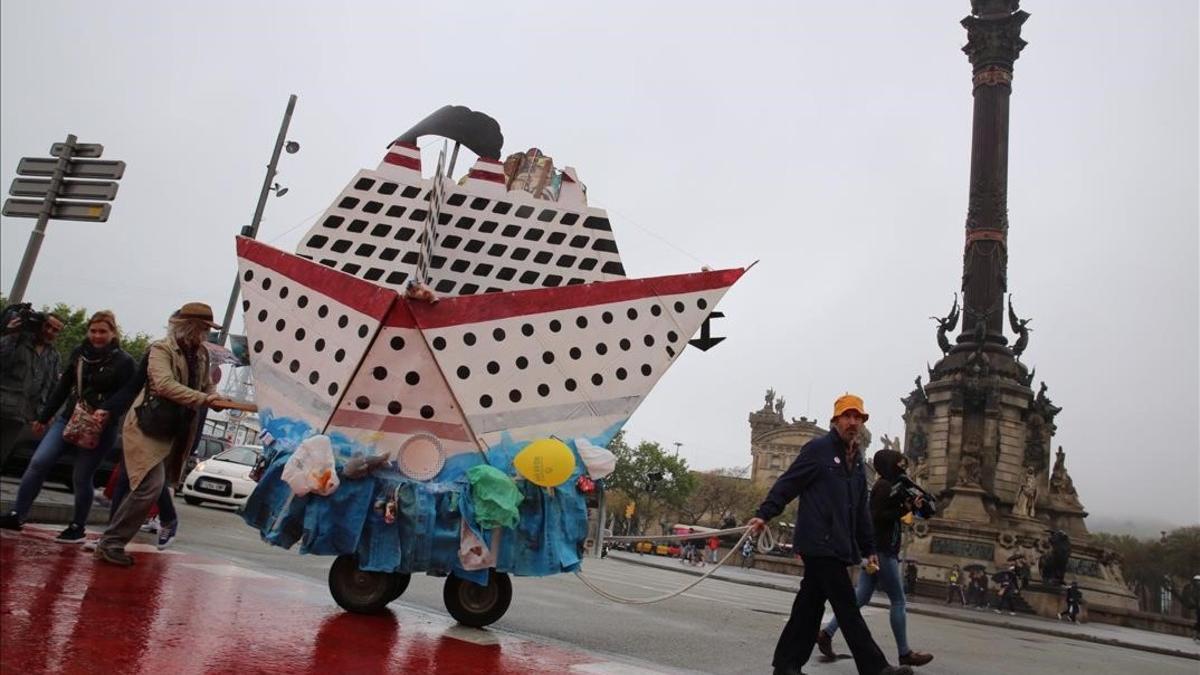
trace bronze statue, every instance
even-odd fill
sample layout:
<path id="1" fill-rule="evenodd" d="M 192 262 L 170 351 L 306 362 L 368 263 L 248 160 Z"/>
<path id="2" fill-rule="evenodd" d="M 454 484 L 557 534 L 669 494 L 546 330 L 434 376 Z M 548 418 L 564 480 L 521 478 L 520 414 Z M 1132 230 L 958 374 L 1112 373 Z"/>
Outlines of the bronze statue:
<path id="1" fill-rule="evenodd" d="M 1033 330 L 1026 325 L 1033 319 L 1019 319 L 1014 311 L 1012 303 L 1012 294 L 1009 294 L 1009 311 L 1008 311 L 1011 330 L 1019 336 L 1012 348 L 1013 355 L 1019 358 L 1028 345 L 1029 333 Z"/>
<path id="2" fill-rule="evenodd" d="M 947 316 L 943 318 L 937 317 L 929 317 L 938 324 L 937 339 L 939 347 L 944 355 L 949 353 L 951 346 L 946 334 L 957 327 L 960 314 L 958 302 L 957 293 L 955 293 L 952 308 Z"/>
<path id="3" fill-rule="evenodd" d="M 1063 586 L 1071 549 L 1070 538 L 1066 533 L 1060 530 L 1049 531 L 1048 544 L 1050 549 L 1040 557 L 1039 562 L 1042 577 L 1044 582 L 1051 585 Z"/>

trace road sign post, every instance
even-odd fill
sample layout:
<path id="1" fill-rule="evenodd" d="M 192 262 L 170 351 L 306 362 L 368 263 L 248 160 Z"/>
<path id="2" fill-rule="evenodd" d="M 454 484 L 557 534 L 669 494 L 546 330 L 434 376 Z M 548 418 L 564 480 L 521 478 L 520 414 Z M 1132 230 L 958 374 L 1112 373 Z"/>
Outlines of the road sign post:
<path id="1" fill-rule="evenodd" d="M 51 148 L 52 158 L 21 158 L 16 174 L 42 178 L 15 178 L 10 188 L 10 195 L 21 198 L 5 200 L 2 211 L 3 216 L 35 218 L 36 222 L 21 261 L 9 295 L 10 302 L 17 303 L 22 301 L 50 219 L 106 222 L 112 205 L 105 203 L 115 198 L 118 185 L 115 181 L 123 177 L 125 162 L 98 159 L 104 151 L 101 144 L 80 144 L 72 133 L 64 143 L 54 143 Z M 76 178 L 111 179 L 102 181 L 80 181 Z"/>

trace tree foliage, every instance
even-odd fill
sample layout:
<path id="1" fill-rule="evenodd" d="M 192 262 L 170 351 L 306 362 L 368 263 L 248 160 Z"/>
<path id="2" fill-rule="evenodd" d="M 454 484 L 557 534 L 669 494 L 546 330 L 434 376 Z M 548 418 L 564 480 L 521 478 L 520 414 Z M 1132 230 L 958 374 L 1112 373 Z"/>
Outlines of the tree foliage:
<path id="1" fill-rule="evenodd" d="M 748 477 L 750 467 L 735 467 L 695 473 L 696 487 L 679 508 L 680 518 L 691 524 L 720 528 L 728 517 L 740 524 L 746 521 L 765 496 L 769 486 L 754 484 Z"/>
<path id="2" fill-rule="evenodd" d="M 627 503 L 634 502 L 635 510 L 628 527 L 630 531 L 639 532 L 644 530 L 643 524 L 649 524 L 676 511 L 694 490 L 697 479 L 688 468 L 686 460 L 667 453 L 657 442 L 643 441 L 632 447 L 625 441 L 624 432 L 619 432 L 607 446 L 616 456 L 616 469 L 605 481 L 609 493 L 609 508 L 623 519 Z"/>
<path id="3" fill-rule="evenodd" d="M 1146 611 L 1162 611 L 1158 603 L 1164 588 L 1177 595 L 1184 584 L 1200 571 L 1200 526 L 1189 526 L 1163 533 L 1159 539 L 1139 539 L 1130 535 L 1116 535 L 1104 533 L 1092 533 L 1092 543 L 1112 550 L 1120 556 L 1123 574 L 1127 585 L 1139 598 Z"/>

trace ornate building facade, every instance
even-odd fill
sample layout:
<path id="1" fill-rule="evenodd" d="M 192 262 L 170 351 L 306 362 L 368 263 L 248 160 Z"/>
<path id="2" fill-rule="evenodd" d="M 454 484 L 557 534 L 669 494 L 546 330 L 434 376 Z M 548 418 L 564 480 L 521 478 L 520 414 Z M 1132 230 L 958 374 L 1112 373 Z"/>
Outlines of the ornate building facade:
<path id="1" fill-rule="evenodd" d="M 787 420 L 784 416 L 785 399 L 777 396 L 773 389 L 767 389 L 763 407 L 749 414 L 752 463 L 751 468 L 751 478 L 754 482 L 768 485 L 774 482 L 795 459 L 803 445 L 813 439 L 825 435 L 828 429 L 818 425 L 815 420 L 803 416 Z M 866 450 L 870 445 L 870 432 L 864 428 L 859 445 Z"/>

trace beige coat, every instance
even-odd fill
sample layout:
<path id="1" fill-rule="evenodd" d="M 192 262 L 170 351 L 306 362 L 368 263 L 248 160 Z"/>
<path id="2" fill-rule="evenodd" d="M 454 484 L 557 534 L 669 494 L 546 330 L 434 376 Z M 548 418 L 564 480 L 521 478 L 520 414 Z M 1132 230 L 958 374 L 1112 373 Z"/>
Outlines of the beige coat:
<path id="1" fill-rule="evenodd" d="M 140 482 L 155 465 L 166 460 L 166 483 L 173 486 L 180 478 L 186 458 L 195 441 L 199 423 L 199 415 L 194 413 L 189 416 L 189 423 L 174 439 L 162 440 L 146 436 L 137 423 L 136 409 L 142 402 L 146 393 L 144 387 L 134 401 L 123 425 L 124 461 L 132 489 L 136 489 Z M 214 388 L 211 378 L 208 350 L 202 346 L 198 347 L 197 360 L 200 371 L 199 390 L 187 387 L 188 371 L 187 361 L 182 350 L 172 337 L 167 337 L 151 344 L 149 353 L 147 379 L 150 388 L 157 395 L 195 410 L 201 409 Z"/>

